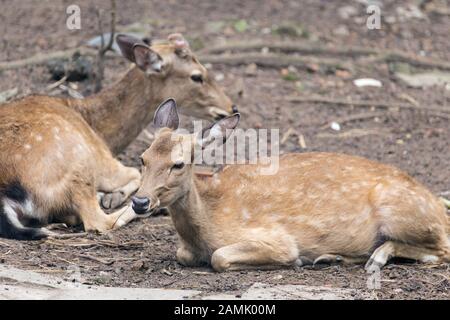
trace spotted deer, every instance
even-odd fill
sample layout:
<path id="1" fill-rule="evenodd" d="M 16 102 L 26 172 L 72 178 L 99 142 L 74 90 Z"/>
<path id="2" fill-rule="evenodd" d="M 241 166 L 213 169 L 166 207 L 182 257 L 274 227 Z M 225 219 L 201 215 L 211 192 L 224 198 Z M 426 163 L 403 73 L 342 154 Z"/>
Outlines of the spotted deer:
<path id="1" fill-rule="evenodd" d="M 155 123 L 161 127 L 153 143 L 142 155 L 143 165 L 142 185 L 132 199 L 134 211 L 139 214 L 151 213 L 158 207 L 167 207 L 182 244 L 176 252 L 177 261 L 186 267 L 209 263 L 215 271 L 237 270 L 255 268 L 263 269 L 283 266 L 341 262 L 346 263 L 355 263 L 367 261 L 366 268 L 372 270 L 383 267 L 391 257 L 409 258 L 425 262 L 450 262 L 449 221 L 444 204 L 423 186 L 405 173 L 396 168 L 355 156 L 331 153 L 309 153 L 287 154 L 280 157 L 278 173 L 271 175 L 261 175 L 262 165 L 241 165 L 229 166 L 209 180 L 202 180 L 194 175 L 191 155 L 197 144 L 205 147 L 209 141 L 224 141 L 239 122 L 239 114 L 233 115 L 215 123 L 208 133 L 182 134 L 177 132 L 178 120 L 175 103 L 169 101 L 165 107 L 159 109 L 155 115 Z"/>
<path id="2" fill-rule="evenodd" d="M 108 215 L 101 209 L 96 198 L 97 192 L 105 193 L 101 201 L 104 208 L 111 209 L 119 207 L 140 185 L 140 173 L 137 169 L 124 166 L 112 156 L 128 145 L 152 119 L 155 107 L 170 96 L 179 99 L 186 113 L 203 118 L 214 118 L 228 115 L 236 108 L 192 53 L 186 40 L 179 34 L 171 34 L 167 41 L 149 46 L 139 39 L 120 34 L 116 39 L 124 57 L 135 64 L 118 83 L 94 96 L 84 99 L 71 99 L 43 96 L 32 96 L 0 106 L 0 236 L 21 239 L 35 239 L 45 237 L 51 233 L 40 227 L 54 221 L 60 221 L 75 224 L 82 222 L 86 230 L 106 231 L 124 224 L 124 220 L 119 220 L 120 211 Z"/>

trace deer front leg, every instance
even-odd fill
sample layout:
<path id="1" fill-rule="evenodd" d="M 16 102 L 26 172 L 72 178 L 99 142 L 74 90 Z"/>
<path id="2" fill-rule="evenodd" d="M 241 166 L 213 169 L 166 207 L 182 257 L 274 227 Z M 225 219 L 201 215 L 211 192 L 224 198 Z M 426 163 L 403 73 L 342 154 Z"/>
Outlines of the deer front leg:
<path id="1" fill-rule="evenodd" d="M 106 170 L 106 173 L 99 177 L 99 184 L 98 191 L 106 193 L 101 197 L 101 204 L 103 208 L 108 209 L 116 208 L 123 204 L 128 198 L 132 194 L 140 187 L 141 175 L 137 169 L 124 166 L 116 160 L 114 160 L 114 164 L 110 170 Z"/>
<path id="2" fill-rule="evenodd" d="M 240 242 L 217 249 L 213 254 L 211 258 L 211 264 L 214 270 L 220 272 L 231 270 L 264 269 L 272 269 L 284 266 L 294 265 L 298 257 L 298 250 L 294 243 L 289 242 L 285 243 L 279 241 L 271 243 L 263 241 L 249 241 L 247 242 Z"/>
<path id="3" fill-rule="evenodd" d="M 131 205 L 122 208 L 109 215 L 107 215 L 113 218 L 114 222 L 112 226 L 112 229 L 116 229 L 121 227 L 136 219 L 144 218 L 148 217 L 153 214 L 152 213 L 152 212 L 144 214 L 138 214 L 134 212 Z"/>
<path id="4" fill-rule="evenodd" d="M 74 204 L 78 209 L 78 215 L 82 222 L 86 231 L 92 231 L 105 232 L 112 229 L 117 219 L 117 217 L 113 215 L 109 215 L 104 212 L 100 207 L 97 201 L 94 190 L 92 190 L 91 195 L 85 195 L 79 192 L 75 195 L 73 200 Z"/>

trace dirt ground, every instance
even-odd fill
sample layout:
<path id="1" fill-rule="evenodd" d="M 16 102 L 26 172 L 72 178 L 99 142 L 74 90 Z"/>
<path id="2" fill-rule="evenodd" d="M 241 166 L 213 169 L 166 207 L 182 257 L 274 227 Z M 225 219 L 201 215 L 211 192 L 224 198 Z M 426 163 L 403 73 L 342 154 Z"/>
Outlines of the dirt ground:
<path id="1" fill-rule="evenodd" d="M 442 85 L 419 88 L 409 86 L 394 76 L 392 64 L 381 62 L 364 65 L 349 71 L 323 69 L 314 65 L 286 70 L 259 67 L 251 71 L 247 65 L 238 66 L 212 65 L 211 70 L 240 108 L 243 128 L 279 128 L 284 141 L 281 146 L 282 152 L 329 151 L 359 155 L 398 166 L 419 180 L 437 194 L 448 192 L 450 188 L 450 119 L 449 115 L 450 89 Z M 238 294 L 256 282 L 279 284 L 304 284 L 358 289 L 357 299 L 369 295 L 375 299 L 450 299 L 450 265 L 423 265 L 412 263 L 392 263 L 382 270 L 381 290 L 367 290 L 367 275 L 361 266 L 336 266 L 268 271 L 246 271 L 217 274 L 206 268 L 191 269 L 180 266 L 175 259 L 177 236 L 168 216 L 156 216 L 143 221 L 138 221 L 108 235 L 90 235 L 85 239 L 20 242 L 0 239 L 0 263 L 71 278 L 74 270 L 79 268 L 83 282 L 111 286 L 182 288 Z M 405 14 L 405 10 L 421 1 L 382 1 L 382 30 L 368 30 L 365 24 L 367 19 L 365 1 L 179 1 L 137 1 L 118 1 L 118 26 L 125 26 L 139 22 L 148 28 L 150 37 L 161 38 L 173 32 L 182 32 L 190 39 L 191 45 L 199 51 L 214 44 L 238 40 L 293 41 L 329 45 L 333 47 L 358 46 L 382 49 L 396 49 L 446 61 L 450 60 L 450 15 L 418 10 L 423 14 Z M 20 59 L 39 53 L 72 48 L 96 35 L 97 23 L 93 9 L 98 6 L 108 10 L 110 1 L 67 0 L 15 1 L 0 0 L 0 61 Z M 44 65 L 0 72 L 0 92 L 17 87 L 20 95 L 44 91 L 53 81 Z M 312 95 L 347 100 L 368 100 L 392 102 L 393 108 L 356 107 L 322 103 L 292 103 L 286 97 L 307 97 Z M 139 166 L 138 157 L 150 142 L 144 139 L 138 139 L 119 156 L 126 165 Z M 82 12 L 82 30 L 67 31 L 65 8 L 72 3 L 80 4 Z M 107 61 L 105 85 L 118 79 L 128 65 L 121 58 Z M 352 80 L 367 77 L 381 80 L 383 87 L 356 87 Z M 397 102 L 436 108 L 443 112 L 431 112 L 395 107 Z M 73 87 L 86 95 L 91 92 L 92 84 L 84 80 Z M 332 121 L 342 124 L 339 133 L 326 125 Z M 351 117 L 374 112 L 378 114 L 373 117 Z M 306 149 L 300 146 L 298 135 L 303 135 Z M 449 7 L 448 1 L 436 0 L 437 5 Z M 64 95 L 64 92 L 53 91 L 49 93 Z M 289 130 L 298 134 L 285 136 Z M 188 124 L 189 118 L 184 117 L 183 122 Z"/>

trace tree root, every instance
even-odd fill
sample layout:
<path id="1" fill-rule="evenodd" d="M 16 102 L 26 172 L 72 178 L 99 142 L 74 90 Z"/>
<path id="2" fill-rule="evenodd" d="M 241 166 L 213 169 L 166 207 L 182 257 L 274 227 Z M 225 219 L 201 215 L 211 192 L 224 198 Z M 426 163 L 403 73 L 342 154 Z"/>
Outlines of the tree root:
<path id="1" fill-rule="evenodd" d="M 429 57 L 423 57 L 396 50 L 388 50 L 360 47 L 327 47 L 309 43 L 281 42 L 255 42 L 245 43 L 237 42 L 205 49 L 200 52 L 199 59 L 204 63 L 214 63 L 235 66 L 254 63 L 262 67 L 277 68 L 286 67 L 290 65 L 302 68 L 312 63 L 340 69 L 352 70 L 354 65 L 361 66 L 378 62 L 402 62 L 422 68 L 433 68 L 445 70 L 450 70 L 450 63 L 445 61 Z M 39 54 L 29 58 L 14 61 L 0 62 L 0 71 L 20 68 L 35 65 L 43 64 L 52 59 L 70 58 L 76 51 L 83 55 L 96 57 L 99 53 L 92 48 L 80 47 L 78 48 L 44 54 Z M 348 57 L 358 59 L 352 63 L 348 61 L 342 61 L 342 57 Z M 268 48 L 272 52 L 260 53 L 264 48 Z M 107 56 L 113 57 L 118 55 L 109 51 Z M 319 55 L 331 56 L 327 58 L 317 56 Z M 310 57 L 300 56 L 300 54 L 312 56 Z"/>
<path id="2" fill-rule="evenodd" d="M 450 119 L 450 114 L 445 113 L 447 112 L 450 113 L 450 109 L 442 107 L 435 106 L 431 106 L 423 107 L 419 105 L 415 105 L 406 103 L 396 102 L 379 101 L 369 100 L 351 100 L 337 99 L 325 97 L 320 97 L 314 96 L 304 97 L 291 96 L 282 100 L 297 103 L 314 103 L 332 105 L 340 105 L 360 107 L 371 107 L 392 108 L 396 108 L 413 109 L 422 111 L 433 112 L 433 115 L 440 117 Z"/>
<path id="3" fill-rule="evenodd" d="M 235 54 L 211 55 L 200 55 L 199 58 L 202 63 L 225 64 L 225 65 L 236 66 L 254 63 L 260 67 L 279 68 L 290 66 L 294 66 L 300 68 L 306 68 L 308 64 L 318 64 L 337 69 L 348 70 L 353 70 L 351 65 L 338 59 L 309 57 L 270 53 L 239 53 Z"/>
<path id="4" fill-rule="evenodd" d="M 345 123 L 356 121 L 369 119 L 379 117 L 386 115 L 386 113 L 384 112 L 367 112 L 369 113 L 364 113 L 354 114 L 344 117 L 335 119 L 335 120 L 328 122 L 321 127 L 319 128 L 322 129 L 326 129 L 330 127 L 331 123 L 335 122 L 341 125 Z"/>
<path id="5" fill-rule="evenodd" d="M 41 65 L 51 60 L 58 59 L 70 59 L 77 51 L 81 55 L 94 57 L 98 55 L 97 50 L 84 47 L 77 48 L 53 52 L 49 53 L 39 54 L 28 58 L 12 61 L 0 62 L 0 71 L 8 70 L 37 65 Z"/>
<path id="6" fill-rule="evenodd" d="M 286 53 L 294 53 L 312 55 L 345 56 L 355 58 L 365 56 L 367 57 L 361 60 L 360 63 L 387 62 L 404 62 L 415 66 L 427 68 L 436 68 L 446 70 L 450 70 L 450 63 L 448 62 L 433 58 L 420 56 L 396 50 L 378 49 L 354 46 L 346 47 L 334 47 L 320 46 L 305 42 L 298 43 L 292 42 L 260 42 L 237 42 L 208 48 L 202 51 L 202 53 L 209 54 L 219 54 L 227 52 L 243 52 L 260 51 L 266 48 L 272 51 Z"/>

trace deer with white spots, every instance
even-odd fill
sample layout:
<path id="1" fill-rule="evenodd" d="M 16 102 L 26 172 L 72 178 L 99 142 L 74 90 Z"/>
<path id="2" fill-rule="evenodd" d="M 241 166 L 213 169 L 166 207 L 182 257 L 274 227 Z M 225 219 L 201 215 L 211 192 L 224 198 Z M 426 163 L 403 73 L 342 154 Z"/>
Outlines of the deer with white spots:
<path id="1" fill-rule="evenodd" d="M 239 115 L 233 115 L 215 123 L 209 131 L 192 134 L 182 134 L 176 131 L 179 122 L 175 102 L 169 101 L 157 110 L 154 122 L 161 127 L 152 145 L 143 154 L 143 182 L 133 199 L 133 210 L 139 214 L 150 213 L 160 206 L 168 208 L 181 242 L 176 255 L 178 262 L 186 266 L 209 264 L 217 271 L 236 270 L 255 268 L 263 269 L 283 266 L 341 262 L 346 263 L 367 262 L 366 269 L 373 270 L 383 267 L 391 257 L 401 257 L 426 262 L 450 262 L 449 221 L 444 204 L 423 186 L 405 173 L 395 168 L 362 158 L 343 154 L 323 153 L 286 154 L 280 157 L 278 173 L 271 175 L 261 175 L 262 165 L 239 165 L 229 166 L 208 181 L 200 179 L 194 175 L 191 155 L 197 143 L 204 148 L 208 142 L 225 140 L 238 123 Z"/>
<path id="2" fill-rule="evenodd" d="M 171 96 L 180 100 L 185 113 L 202 118 L 219 118 L 228 115 L 236 108 L 218 85 L 214 82 L 189 48 L 187 41 L 179 34 L 169 35 L 168 41 L 148 45 L 139 39 L 119 34 L 116 39 L 124 57 L 134 64 L 123 78 L 110 88 L 85 99 L 72 99 L 43 96 L 32 96 L 0 106 L 0 236 L 19 239 L 35 239 L 45 237 L 52 233 L 40 227 L 55 221 L 73 224 L 83 223 L 85 230 L 107 231 L 124 224 L 137 215 L 127 216 L 118 211 L 109 215 L 104 212 L 97 201 L 97 192 L 104 195 L 100 202 L 105 209 L 117 209 L 140 185 L 140 173 L 137 169 L 124 166 L 112 155 L 122 150 L 150 123 L 156 106 Z"/>

